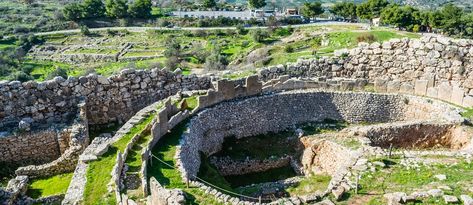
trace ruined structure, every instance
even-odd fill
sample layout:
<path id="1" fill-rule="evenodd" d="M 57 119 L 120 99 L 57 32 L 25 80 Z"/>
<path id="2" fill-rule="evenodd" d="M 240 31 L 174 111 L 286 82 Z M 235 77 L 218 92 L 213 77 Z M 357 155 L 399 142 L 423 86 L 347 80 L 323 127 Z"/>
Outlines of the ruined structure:
<path id="1" fill-rule="evenodd" d="M 382 149 L 390 146 L 427 148 L 437 146 L 458 151 L 459 155 L 471 153 L 471 132 L 464 128 L 465 120 L 459 115 L 462 109 L 444 102 L 466 107 L 473 107 L 473 42 L 469 40 L 457 40 L 440 37 L 428 37 L 418 40 L 392 40 L 386 43 L 360 44 L 358 48 L 336 52 L 336 57 L 307 60 L 301 60 L 296 63 L 260 69 L 257 76 L 251 76 L 243 80 L 219 80 L 210 76 L 185 75 L 158 69 L 147 71 L 124 70 L 119 74 L 107 78 L 95 75 L 64 79 L 58 77 L 53 80 L 40 83 L 0 82 L 0 133 L 0 162 L 22 166 L 15 171 L 18 176 L 6 190 L 0 189 L 0 200 L 11 202 L 20 200 L 38 203 L 23 194 L 29 178 L 49 176 L 74 170 L 74 176 L 66 195 L 54 200 L 67 204 L 79 204 L 83 197 L 88 163 L 96 160 L 105 153 L 111 144 L 119 140 L 137 124 L 152 113 L 157 116 L 144 129 L 151 132 L 152 139 L 142 153 L 141 182 L 143 194 L 149 195 L 153 204 L 183 203 L 183 191 L 165 189 L 155 180 L 148 180 L 146 172 L 150 156 L 150 151 L 162 137 L 185 119 L 191 119 L 176 156 L 182 178 L 212 194 L 220 201 L 236 204 L 243 200 L 220 192 L 197 181 L 195 177 L 200 166 L 199 151 L 209 155 L 221 149 L 224 138 L 231 136 L 242 138 L 269 132 L 278 132 L 300 123 L 323 120 L 327 118 L 357 123 L 365 122 L 382 124 L 362 126 L 348 130 L 341 134 L 364 139 L 362 149 L 353 152 L 330 142 L 304 139 L 305 149 L 301 161 L 304 174 L 321 171 L 333 176 L 330 184 L 324 192 L 288 200 L 301 201 L 307 203 L 318 200 L 334 192 L 339 194 L 353 188 L 353 170 L 358 166 L 366 165 L 366 155 L 385 155 Z M 120 203 L 125 204 L 132 200 L 122 192 L 125 161 L 132 147 L 142 135 L 136 134 L 128 144 L 124 152 L 117 155 L 109 189 Z M 112 122 L 126 122 L 114 136 L 89 139 L 89 127 Z M 198 107 L 192 111 L 183 109 L 170 101 L 174 98 L 180 99 L 198 94 Z"/>

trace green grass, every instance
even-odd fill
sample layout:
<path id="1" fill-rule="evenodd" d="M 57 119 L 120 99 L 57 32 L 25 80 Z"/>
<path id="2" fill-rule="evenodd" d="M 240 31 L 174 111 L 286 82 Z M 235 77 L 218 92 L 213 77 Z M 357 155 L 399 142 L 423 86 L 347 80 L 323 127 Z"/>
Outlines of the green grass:
<path id="1" fill-rule="evenodd" d="M 349 31 L 339 31 L 326 34 L 326 39 L 329 43 L 325 46 L 321 46 L 322 37 L 318 36 L 295 42 L 272 48 L 271 53 L 271 60 L 268 65 L 273 65 L 284 64 L 288 62 L 296 62 L 300 58 L 311 58 L 315 57 L 312 53 L 312 51 L 316 51 L 316 56 L 323 56 L 332 55 L 335 50 L 346 48 L 352 48 L 357 46 L 358 42 L 357 38 L 364 35 L 373 35 L 376 41 L 380 43 L 395 38 L 402 38 L 406 37 L 411 38 L 420 38 L 419 34 L 404 32 L 400 32 L 389 30 L 377 30 L 365 32 L 356 32 L 347 30 Z M 295 47 L 295 51 L 288 53 L 283 49 L 287 46 Z"/>
<path id="2" fill-rule="evenodd" d="M 458 196 L 461 194 L 470 193 L 467 189 L 473 182 L 473 164 L 462 161 L 452 164 L 438 163 L 427 166 L 421 165 L 419 169 L 408 169 L 398 164 L 399 160 L 393 159 L 395 160 L 382 160 L 386 163 L 391 163 L 388 167 L 375 172 L 371 174 L 367 174 L 363 175 L 360 181 L 361 189 L 359 190 L 359 194 L 382 195 L 385 193 L 400 192 L 411 193 L 417 190 L 422 190 L 426 191 L 432 188 L 432 183 L 436 183 L 433 188 L 439 185 L 446 185 L 452 188 L 452 190 L 443 190 L 447 194 Z M 448 177 L 446 180 L 442 181 L 437 180 L 434 176 L 438 174 L 444 174 Z"/>
<path id="3" fill-rule="evenodd" d="M 115 164 L 117 153 L 119 151 L 123 153 L 127 145 L 134 136 L 135 135 L 143 131 L 144 128 L 151 122 L 155 115 L 156 114 L 152 114 L 147 117 L 141 122 L 137 124 L 126 134 L 119 140 L 111 145 L 108 151 L 97 160 L 90 163 L 86 174 L 87 178 L 87 182 L 85 186 L 84 199 L 84 204 L 116 204 L 115 193 L 108 194 L 107 188 L 107 184 L 111 181 L 111 176 L 110 174 Z"/>
<path id="4" fill-rule="evenodd" d="M 37 198 L 45 197 L 50 196 L 62 194 L 65 194 L 72 179 L 73 173 L 65 173 L 67 174 L 62 174 L 50 177 L 37 179 L 33 179 L 29 185 L 27 193 L 28 196 L 36 199 Z"/>
<path id="5" fill-rule="evenodd" d="M 465 111 L 461 113 L 462 117 L 470 119 L 473 119 L 473 107 L 471 108 L 465 108 Z"/>
<path id="6" fill-rule="evenodd" d="M 127 172 L 138 172 L 141 170 L 142 162 L 142 156 L 141 154 L 147 143 L 148 144 L 152 139 L 152 137 L 150 132 L 146 132 L 148 133 L 143 133 L 143 136 L 139 138 L 139 139 L 134 145 L 128 154 L 128 155 L 125 161 L 129 168 Z"/>
<path id="7" fill-rule="evenodd" d="M 306 177 L 296 185 L 288 188 L 285 190 L 292 196 L 299 196 L 306 195 L 312 193 L 313 193 L 318 190 L 323 191 L 327 188 L 331 179 L 331 177 L 327 175 L 311 175 L 313 176 Z"/>
<path id="8" fill-rule="evenodd" d="M 189 199 L 187 203 L 190 204 L 199 204 L 218 205 L 222 205 L 222 203 L 218 202 L 214 197 L 206 194 L 198 188 L 192 186 L 188 188 L 182 179 L 179 171 L 171 168 L 163 164 L 156 160 L 153 160 L 152 165 L 148 167 L 148 178 L 155 177 L 160 184 L 167 188 L 174 188 L 183 189 L 188 195 Z M 159 158 L 172 166 L 176 166 L 176 161 L 174 157 L 176 153 L 176 149 L 179 144 L 180 137 L 186 129 L 186 125 L 187 121 L 182 122 L 173 129 L 172 132 L 164 136 L 152 150 L 153 155 L 157 156 Z"/>

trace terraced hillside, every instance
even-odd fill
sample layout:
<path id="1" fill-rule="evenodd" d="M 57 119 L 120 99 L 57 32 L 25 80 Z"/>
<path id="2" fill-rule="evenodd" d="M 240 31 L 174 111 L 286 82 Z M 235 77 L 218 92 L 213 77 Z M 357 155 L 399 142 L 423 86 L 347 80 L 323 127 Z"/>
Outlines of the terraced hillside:
<path id="1" fill-rule="evenodd" d="M 87 37 L 78 33 L 72 34 L 58 34 L 43 36 L 44 43 L 34 46 L 29 52 L 22 63 L 29 75 L 38 80 L 49 79 L 58 74 L 58 70 L 70 76 L 81 76 L 93 72 L 104 75 L 109 75 L 115 73 L 124 68 L 150 69 L 156 67 L 169 67 L 169 58 L 176 57 L 177 67 L 182 69 L 184 74 L 216 71 L 206 66 L 207 57 L 216 49 L 220 50 L 220 54 L 227 63 L 226 70 L 247 70 L 251 74 L 255 68 L 267 65 L 274 65 L 296 61 L 300 58 L 310 58 L 316 56 L 332 55 L 333 50 L 354 47 L 361 41 L 370 42 L 376 41 L 381 42 L 394 38 L 419 38 L 417 34 L 400 32 L 386 29 L 373 30 L 367 31 L 357 25 L 352 26 L 322 26 L 304 27 L 295 29 L 287 28 L 279 28 L 267 33 L 266 37 L 262 39 L 255 39 L 257 30 L 223 30 L 168 31 L 150 30 L 138 32 L 130 32 L 126 30 L 114 30 L 94 32 Z M 0 41 L 0 49 L 16 48 L 16 42 Z M 179 47 L 176 52 L 168 49 L 172 43 Z M 0 79 L 10 79 L 8 75 L 3 75 Z M 174 56 L 167 55 L 167 53 L 174 52 Z M 233 78 L 238 76 L 226 76 Z"/>

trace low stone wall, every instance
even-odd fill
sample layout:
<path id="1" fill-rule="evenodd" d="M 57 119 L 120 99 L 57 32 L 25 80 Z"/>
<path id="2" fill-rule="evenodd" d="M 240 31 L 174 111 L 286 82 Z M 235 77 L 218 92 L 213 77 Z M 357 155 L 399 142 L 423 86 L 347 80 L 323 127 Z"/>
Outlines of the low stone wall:
<path id="1" fill-rule="evenodd" d="M 150 204 L 153 205 L 167 205 L 172 204 L 174 205 L 185 204 L 186 201 L 184 192 L 182 190 L 174 189 L 165 189 L 153 176 L 150 180 L 151 200 Z"/>
<path id="2" fill-rule="evenodd" d="M 257 160 L 253 159 L 239 160 L 234 160 L 229 157 L 210 157 L 210 163 L 215 166 L 218 171 L 222 176 L 237 175 L 241 175 L 258 172 L 263 172 L 271 169 L 284 167 L 290 165 L 291 161 L 291 156 L 289 156 L 273 159 Z"/>
<path id="3" fill-rule="evenodd" d="M 0 154 L 1 156 L 0 161 L 11 165 L 16 164 L 20 165 L 37 164 L 46 163 L 57 159 L 61 155 L 59 147 L 58 135 L 67 134 L 68 130 L 57 130 L 51 127 L 50 129 L 41 131 L 35 131 L 19 134 L 13 136 L 3 137 L 0 138 Z"/>
<path id="4" fill-rule="evenodd" d="M 38 165 L 32 165 L 24 167 L 20 167 L 15 171 L 16 175 L 24 175 L 28 176 L 32 178 L 39 177 L 44 177 L 53 176 L 59 174 L 73 171 L 76 167 L 79 156 L 89 143 L 89 135 L 87 115 L 85 104 L 82 103 L 78 105 L 79 107 L 79 113 L 78 113 L 74 123 L 68 130 L 68 134 L 65 138 L 65 140 L 69 144 L 65 145 L 59 146 L 60 151 L 64 150 L 60 157 L 49 163 Z M 39 141 L 35 143 L 43 143 Z M 35 157 L 42 157 L 39 155 Z"/>

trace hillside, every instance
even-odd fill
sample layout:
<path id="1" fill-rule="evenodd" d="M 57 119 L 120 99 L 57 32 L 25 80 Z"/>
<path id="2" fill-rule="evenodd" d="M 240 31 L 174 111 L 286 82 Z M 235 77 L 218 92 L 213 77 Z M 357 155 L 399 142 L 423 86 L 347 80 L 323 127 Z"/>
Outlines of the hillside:
<path id="1" fill-rule="evenodd" d="M 453 3 L 461 7 L 471 9 L 473 6 L 473 1 L 469 0 L 392 0 L 402 4 L 411 5 L 417 7 L 431 9 L 435 8 L 440 7 L 448 3 Z M 273 0 L 267 1 L 269 5 L 275 5 L 279 7 L 288 7 L 301 5 L 305 2 L 312 2 L 316 0 L 288 0 L 290 1 L 282 0 Z M 320 0 L 325 6 L 329 6 L 336 2 L 341 2 L 344 0 Z M 227 2 L 241 4 L 246 4 L 246 0 L 227 0 Z M 357 3 L 363 2 L 363 0 L 353 0 Z"/>

